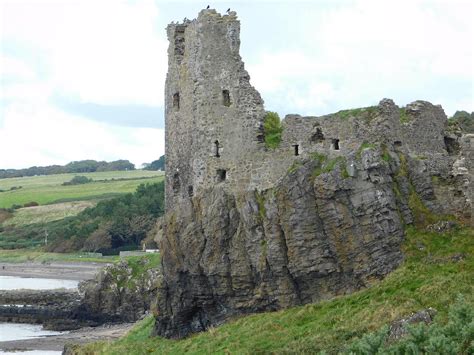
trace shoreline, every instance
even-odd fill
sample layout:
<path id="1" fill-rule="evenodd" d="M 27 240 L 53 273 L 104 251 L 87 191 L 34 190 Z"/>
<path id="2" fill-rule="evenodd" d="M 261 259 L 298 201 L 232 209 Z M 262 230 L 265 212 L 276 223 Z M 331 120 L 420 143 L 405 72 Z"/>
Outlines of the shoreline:
<path id="1" fill-rule="evenodd" d="M 135 323 L 123 323 L 121 324 L 107 324 L 96 327 L 86 327 L 71 331 L 66 334 L 52 335 L 43 337 L 24 340 L 15 340 L 0 342 L 0 351 L 29 351 L 33 350 L 54 351 L 63 351 L 65 344 L 84 344 L 104 340 L 114 340 L 124 335 L 133 327 Z"/>
<path id="2" fill-rule="evenodd" d="M 0 353 L 3 351 L 29 351 L 33 350 L 46 351 L 63 351 L 65 344 L 83 344 L 103 340 L 110 340 L 115 339 L 125 334 L 135 323 L 121 323 L 119 324 L 106 324 L 96 327 L 84 327 L 62 334 L 28 339 L 16 340 L 12 340 L 0 342 Z M 112 263 L 80 262 L 52 262 L 45 263 L 35 262 L 16 263 L 0 262 L 0 276 L 9 276 L 23 278 L 67 280 L 81 281 L 93 279 L 99 271 Z M 31 292 L 34 293 L 48 292 L 48 290 L 39 291 L 37 290 L 17 290 L 19 294 Z M 67 290 L 63 289 L 58 291 L 74 294 L 78 292 L 77 288 Z M 27 324 L 35 324 L 31 322 Z"/>
<path id="3" fill-rule="evenodd" d="M 31 278 L 54 279 L 80 281 L 93 279 L 96 273 L 106 266 L 111 265 L 111 263 L 79 262 L 54 262 L 40 263 L 36 262 L 14 263 L 0 262 L 0 276 L 12 276 L 24 278 Z"/>

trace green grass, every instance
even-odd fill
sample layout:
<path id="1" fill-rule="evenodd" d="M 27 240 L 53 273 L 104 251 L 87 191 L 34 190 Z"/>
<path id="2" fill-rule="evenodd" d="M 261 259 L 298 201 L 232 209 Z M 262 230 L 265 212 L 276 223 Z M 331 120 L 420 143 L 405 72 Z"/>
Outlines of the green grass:
<path id="1" fill-rule="evenodd" d="M 320 163 L 322 164 L 318 166 L 313 170 L 312 174 L 312 178 L 315 178 L 324 173 L 328 173 L 334 170 L 337 165 L 341 165 L 341 175 L 344 179 L 345 178 L 349 177 L 346 166 L 346 158 L 341 156 L 329 160 L 325 160 Z"/>
<path id="2" fill-rule="evenodd" d="M 411 119 L 407 112 L 405 108 L 400 108 L 399 112 L 400 114 L 400 123 L 405 124 L 407 124 Z"/>
<path id="3" fill-rule="evenodd" d="M 285 354 L 304 353 L 311 354 L 323 351 L 330 353 L 344 352 L 347 346 L 365 334 L 375 331 L 395 320 L 408 315 L 413 312 L 430 307 L 435 308 L 438 312 L 436 320 L 442 323 L 447 321 L 449 307 L 455 300 L 458 294 L 462 294 L 470 305 L 474 305 L 474 285 L 472 281 L 474 270 L 474 230 L 466 228 L 452 231 L 443 234 L 431 233 L 408 228 L 404 248 L 406 259 L 402 266 L 390 274 L 382 281 L 374 281 L 371 287 L 346 296 L 337 297 L 331 300 L 275 312 L 265 313 L 241 317 L 221 326 L 182 340 L 171 340 L 158 337 L 149 337 L 154 325 L 154 320 L 151 316 L 143 320 L 125 337 L 115 342 L 104 342 L 91 344 L 77 350 L 78 354 L 228 354 Z M 457 255 L 464 255 L 460 261 L 453 257 Z"/>
<path id="4" fill-rule="evenodd" d="M 158 182 L 163 180 L 163 172 L 138 170 L 133 171 L 117 171 L 107 172 L 85 173 L 79 174 L 95 180 L 94 182 L 82 185 L 62 186 L 61 184 L 71 180 L 76 174 L 64 174 L 18 178 L 0 179 L 0 190 L 8 190 L 12 187 L 22 186 L 22 188 L 17 190 L 0 192 L 0 208 L 8 208 L 15 204 L 20 205 L 33 201 L 41 205 L 59 202 L 96 199 L 102 198 L 135 191 L 136 187 L 143 182 L 153 183 Z M 110 180 L 105 182 L 98 182 L 98 180 Z"/>
<path id="5" fill-rule="evenodd" d="M 352 117 L 359 117 L 367 119 L 369 121 L 376 117 L 378 113 L 378 107 L 376 106 L 370 106 L 368 107 L 358 108 L 338 111 L 335 115 L 341 119 L 346 120 Z"/>
<path id="6" fill-rule="evenodd" d="M 22 208 L 15 211 L 12 218 L 7 219 L 3 224 L 3 226 L 22 226 L 41 223 L 46 223 L 74 216 L 81 212 L 86 208 L 96 205 L 93 201 L 74 201 L 34 207 Z"/>
<path id="7" fill-rule="evenodd" d="M 265 116 L 263 125 L 264 129 L 264 138 L 266 147 L 272 149 L 276 149 L 280 144 L 282 136 L 283 129 L 281 125 L 281 121 L 278 113 L 268 111 Z"/>
<path id="8" fill-rule="evenodd" d="M 19 250 L 4 250 L 0 249 L 0 262 L 18 263 L 29 262 L 40 262 L 42 263 L 55 261 L 58 262 L 99 262 L 106 263 L 113 262 L 120 260 L 119 256 L 111 256 L 95 257 L 88 253 L 51 253 L 35 250 L 27 250 L 23 249 Z"/>

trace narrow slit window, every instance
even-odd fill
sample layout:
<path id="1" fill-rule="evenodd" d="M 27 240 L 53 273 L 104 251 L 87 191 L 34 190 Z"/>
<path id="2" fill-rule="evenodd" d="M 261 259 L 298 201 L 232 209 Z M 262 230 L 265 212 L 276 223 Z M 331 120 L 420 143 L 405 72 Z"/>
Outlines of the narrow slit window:
<path id="1" fill-rule="evenodd" d="M 220 149 L 219 141 L 217 139 L 214 143 L 214 149 L 215 157 L 220 157 L 220 153 L 219 149 Z"/>
<path id="2" fill-rule="evenodd" d="M 339 139 L 333 139 L 332 141 L 333 149 L 335 150 L 339 150 L 340 148 L 339 143 Z"/>
<path id="3" fill-rule="evenodd" d="M 217 180 L 218 182 L 222 182 L 226 180 L 227 174 L 226 170 L 222 169 L 218 169 L 217 172 Z"/>
<path id="4" fill-rule="evenodd" d="M 228 107 L 229 106 L 231 105 L 230 95 L 229 90 L 224 90 L 222 91 L 223 99 L 223 105 Z"/>
<path id="5" fill-rule="evenodd" d="M 295 144 L 294 146 L 293 144 L 294 150 L 294 155 L 297 156 L 299 155 L 299 145 Z"/>
<path id="6" fill-rule="evenodd" d="M 179 110 L 180 106 L 180 97 L 179 93 L 175 93 L 174 95 L 173 93 L 173 108 L 175 108 L 175 110 Z"/>
<path id="7" fill-rule="evenodd" d="M 188 195 L 189 197 L 193 197 L 194 193 L 193 190 L 193 186 L 188 186 Z"/>
<path id="8" fill-rule="evenodd" d="M 180 188 L 180 182 L 179 173 L 175 173 L 173 176 L 172 186 L 173 190 L 175 193 L 179 192 Z"/>

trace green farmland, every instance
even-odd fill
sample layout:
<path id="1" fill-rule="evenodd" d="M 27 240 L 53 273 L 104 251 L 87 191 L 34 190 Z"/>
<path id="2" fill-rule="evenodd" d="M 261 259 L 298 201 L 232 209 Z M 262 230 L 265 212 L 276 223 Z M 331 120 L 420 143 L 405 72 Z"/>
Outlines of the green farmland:
<path id="1" fill-rule="evenodd" d="M 142 183 L 155 183 L 163 180 L 163 172 L 155 171 L 133 170 L 135 171 L 119 171 L 50 175 L 29 177 L 0 179 L 0 190 L 5 191 L 0 193 L 0 208 L 9 208 L 13 205 L 21 205 L 31 202 L 36 202 L 41 205 L 63 202 L 72 201 L 101 199 L 135 191 L 138 185 Z M 63 186 L 62 184 L 69 181 L 76 175 L 86 176 L 94 181 L 90 183 L 78 185 Z M 18 189 L 10 190 L 13 186 Z"/>

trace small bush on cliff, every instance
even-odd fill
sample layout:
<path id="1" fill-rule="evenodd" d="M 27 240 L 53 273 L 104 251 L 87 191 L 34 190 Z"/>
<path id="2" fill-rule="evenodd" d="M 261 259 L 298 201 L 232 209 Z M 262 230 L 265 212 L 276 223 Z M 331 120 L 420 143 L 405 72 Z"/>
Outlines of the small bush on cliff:
<path id="1" fill-rule="evenodd" d="M 281 141 L 281 137 L 283 129 L 281 125 L 280 117 L 279 117 L 278 113 L 270 111 L 266 113 L 264 120 L 264 129 L 265 145 L 269 148 L 274 149 L 278 147 Z"/>

